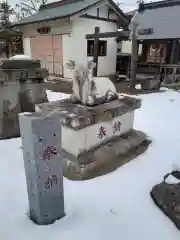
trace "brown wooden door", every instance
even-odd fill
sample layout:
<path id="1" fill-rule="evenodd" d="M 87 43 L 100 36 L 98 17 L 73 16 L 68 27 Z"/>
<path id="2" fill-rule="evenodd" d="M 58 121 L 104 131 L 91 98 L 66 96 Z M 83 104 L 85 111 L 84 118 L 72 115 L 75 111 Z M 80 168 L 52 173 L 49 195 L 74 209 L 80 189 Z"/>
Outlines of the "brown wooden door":
<path id="1" fill-rule="evenodd" d="M 31 51 L 32 57 L 41 61 L 41 66 L 49 70 L 49 74 L 51 75 L 55 75 L 62 76 L 63 74 L 63 65 L 62 46 L 62 35 L 45 35 L 41 36 L 37 35 L 39 36 L 31 37 Z"/>

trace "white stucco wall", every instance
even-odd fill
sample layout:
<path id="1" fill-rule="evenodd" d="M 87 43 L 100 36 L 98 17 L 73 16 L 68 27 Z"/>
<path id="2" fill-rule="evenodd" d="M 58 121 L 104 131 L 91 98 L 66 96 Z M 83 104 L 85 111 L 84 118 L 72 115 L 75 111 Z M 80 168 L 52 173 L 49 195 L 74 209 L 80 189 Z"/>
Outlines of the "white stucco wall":
<path id="1" fill-rule="evenodd" d="M 70 60 L 73 60 L 73 54 L 72 49 L 73 43 L 72 34 L 70 33 L 68 34 L 63 34 L 62 37 L 63 53 L 63 73 L 65 78 L 72 78 L 72 72 L 66 67 L 66 63 Z"/>
<path id="2" fill-rule="evenodd" d="M 132 44 L 132 42 L 130 41 L 121 41 L 123 42 L 119 42 L 117 46 L 119 48 L 121 48 L 121 52 L 124 53 L 126 53 L 131 54 Z M 142 46 L 140 43 L 139 47 L 139 51 L 138 54 L 140 55 L 142 52 Z"/>
<path id="3" fill-rule="evenodd" d="M 68 33 L 72 30 L 72 26 L 70 21 L 68 17 L 67 19 L 59 19 L 52 21 L 43 22 L 31 24 L 29 24 L 20 28 L 20 29 L 23 33 L 24 38 L 25 37 L 29 37 L 38 35 L 37 30 L 37 28 L 45 26 L 51 27 L 51 32 L 48 34 L 61 34 Z"/>
<path id="4" fill-rule="evenodd" d="M 89 34 L 94 32 L 95 25 L 96 26 L 100 27 L 100 31 L 103 32 L 107 32 L 116 31 L 117 27 L 115 23 L 102 21 L 87 19 L 83 18 L 77 20 L 73 22 L 73 29 L 72 33 L 73 41 L 73 50 L 75 61 L 79 62 L 83 62 L 87 60 L 87 59 L 91 60 L 94 58 L 90 57 L 87 57 L 87 40 L 86 40 L 84 35 Z M 107 40 L 107 55 L 105 56 L 99 56 L 98 65 L 98 76 L 105 75 L 115 75 L 116 63 L 117 43 L 115 38 L 108 38 L 106 39 L 101 39 L 103 40 Z M 82 49 L 81 51 L 79 50 Z"/>
<path id="5" fill-rule="evenodd" d="M 70 59 L 79 63 L 85 62 L 87 59 L 92 61 L 93 57 L 87 57 L 87 41 L 85 38 L 86 34 L 94 33 L 95 26 L 100 27 L 100 32 L 109 32 L 118 30 L 116 23 L 84 18 L 76 18 L 72 23 L 72 33 L 70 37 L 65 36 L 63 37 L 64 41 L 63 42 L 65 47 L 63 47 L 63 59 Z M 115 38 L 101 39 L 103 40 L 107 40 L 107 55 L 103 57 L 99 57 L 98 66 L 98 76 L 107 75 L 114 75 L 116 70 L 116 61 L 117 47 L 117 43 Z M 106 5 L 99 8 L 99 17 L 108 18 L 108 8 Z M 64 67 L 64 71 L 65 75 L 63 76 L 70 78 L 72 77 L 72 73 Z M 97 9 L 92 9 L 87 13 L 90 15 L 97 16 Z M 66 41 L 68 41 L 70 47 L 68 49 Z"/>
<path id="6" fill-rule="evenodd" d="M 23 46 L 24 54 L 31 57 L 31 53 L 30 38 L 28 37 L 24 37 L 23 40 Z"/>

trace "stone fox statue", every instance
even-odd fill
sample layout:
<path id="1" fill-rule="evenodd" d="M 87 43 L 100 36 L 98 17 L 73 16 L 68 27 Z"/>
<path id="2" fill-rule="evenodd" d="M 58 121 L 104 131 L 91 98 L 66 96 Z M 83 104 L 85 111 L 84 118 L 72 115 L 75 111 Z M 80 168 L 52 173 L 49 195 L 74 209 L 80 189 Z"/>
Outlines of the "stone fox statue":
<path id="1" fill-rule="evenodd" d="M 69 61 L 66 65 L 67 67 L 73 71 L 73 93 L 71 96 L 72 101 L 76 102 L 80 102 L 84 105 L 91 106 L 107 102 L 118 98 L 114 84 L 107 78 L 103 77 L 93 77 L 93 68 L 95 67 L 95 63 L 92 61 L 87 61 L 87 62 L 84 66 L 79 64 L 77 64 L 73 61 Z"/>

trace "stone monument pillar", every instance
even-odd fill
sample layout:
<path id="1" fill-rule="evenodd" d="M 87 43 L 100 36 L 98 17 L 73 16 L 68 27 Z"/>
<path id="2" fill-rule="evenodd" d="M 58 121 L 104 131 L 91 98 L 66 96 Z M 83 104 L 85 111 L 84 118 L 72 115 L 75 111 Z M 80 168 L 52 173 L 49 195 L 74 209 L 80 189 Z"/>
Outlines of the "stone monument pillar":
<path id="1" fill-rule="evenodd" d="M 30 214 L 30 219 L 36 223 L 42 225 L 51 224 L 65 215 L 64 210 L 63 180 L 62 162 L 61 139 L 61 128 L 59 128 L 59 118 L 55 115 L 51 115 L 51 117 L 43 117 L 37 113 L 20 113 L 19 116 L 20 129 L 22 142 L 24 162 L 27 186 L 29 200 Z"/>

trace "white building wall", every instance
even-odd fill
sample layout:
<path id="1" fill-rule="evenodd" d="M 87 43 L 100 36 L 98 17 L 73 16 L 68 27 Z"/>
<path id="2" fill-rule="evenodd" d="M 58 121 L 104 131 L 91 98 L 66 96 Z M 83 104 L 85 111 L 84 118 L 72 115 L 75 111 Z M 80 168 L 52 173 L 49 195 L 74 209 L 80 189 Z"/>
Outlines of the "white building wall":
<path id="1" fill-rule="evenodd" d="M 84 35 L 89 34 L 94 32 L 95 25 L 96 26 L 100 27 L 100 32 L 107 32 L 116 31 L 117 27 L 115 23 L 108 22 L 83 18 L 82 18 L 73 22 L 73 30 L 72 34 L 73 42 L 72 50 L 73 54 L 73 59 L 77 62 L 85 62 L 88 58 L 88 60 L 92 60 L 94 58 L 90 57 L 87 57 L 87 40 L 86 40 Z M 108 38 L 106 39 L 101 39 L 103 40 L 107 40 L 107 54 L 108 55 L 100 57 L 99 55 L 98 66 L 98 76 L 105 75 L 115 75 L 116 63 L 117 43 L 115 38 Z"/>
<path id="2" fill-rule="evenodd" d="M 65 78 L 72 78 L 72 72 L 66 67 L 66 63 L 70 60 L 73 60 L 73 50 L 72 46 L 73 46 L 72 34 L 63 34 L 62 37 L 63 54 L 63 74 Z"/>
<path id="3" fill-rule="evenodd" d="M 37 28 L 43 26 L 51 26 L 51 34 L 62 34 L 63 61 L 64 70 L 63 68 L 64 78 L 72 78 L 72 72 L 66 68 L 65 64 L 69 60 L 73 60 L 79 63 L 85 62 L 88 60 L 92 60 L 92 57 L 87 57 L 87 41 L 85 38 L 86 34 L 94 33 L 95 26 L 100 27 L 100 32 L 106 32 L 117 31 L 117 27 L 116 23 L 84 18 L 76 18 L 72 21 L 64 20 L 59 20 L 33 24 L 27 25 L 20 30 L 23 31 L 24 39 L 24 48 L 25 54 L 31 55 L 30 47 L 28 43 L 30 38 L 30 37 L 38 35 Z M 116 70 L 117 43 L 115 38 L 101 39 L 103 40 L 107 40 L 107 56 L 99 57 L 98 66 L 98 76 L 114 75 Z M 108 9 L 107 4 L 99 8 L 99 17 L 108 18 Z M 95 8 L 89 11 L 87 14 L 97 16 L 97 9 Z M 113 20 L 115 15 L 112 15 Z"/>
<path id="4" fill-rule="evenodd" d="M 86 34 L 94 33 L 95 26 L 100 27 L 100 32 L 106 32 L 117 31 L 117 26 L 115 23 L 111 22 L 97 20 L 84 18 L 76 18 L 72 23 L 72 34 L 68 39 L 67 36 L 63 36 L 64 41 L 63 42 L 65 47 L 63 49 L 63 59 L 67 59 L 72 60 L 78 63 L 83 63 L 88 60 L 92 60 L 93 58 L 87 56 L 87 41 L 85 38 Z M 116 38 L 108 38 L 106 39 L 101 39 L 107 41 L 107 55 L 102 57 L 99 56 L 98 65 L 98 76 L 114 75 L 116 71 L 116 65 L 117 45 Z M 99 8 L 99 17 L 108 18 L 108 8 L 106 5 Z M 70 78 L 72 77 L 72 72 L 68 71 L 66 67 L 64 69 L 65 77 Z M 97 9 L 93 9 L 88 12 L 88 16 L 89 15 L 97 16 Z M 66 41 L 68 41 L 70 46 L 68 49 Z"/>
<path id="5" fill-rule="evenodd" d="M 48 34 L 61 34 L 68 33 L 72 31 L 72 26 L 70 21 L 68 17 L 67 19 L 60 19 L 52 21 L 43 22 L 39 23 L 29 24 L 20 28 L 20 29 L 23 33 L 23 36 L 26 37 L 36 36 L 40 33 L 37 33 L 37 28 L 45 26 L 51 27 L 51 32 Z"/>
<path id="6" fill-rule="evenodd" d="M 30 38 L 28 37 L 23 37 L 23 46 L 24 54 L 31 57 L 31 53 Z"/>
<path id="7" fill-rule="evenodd" d="M 120 48 L 122 53 L 131 54 L 132 44 L 133 43 L 129 40 L 130 41 L 123 41 L 118 43 L 117 47 Z M 142 46 L 140 43 L 139 47 L 139 51 L 138 54 L 140 55 L 142 52 Z"/>
<path id="8" fill-rule="evenodd" d="M 99 8 L 99 17 L 106 18 L 108 18 L 108 9 L 109 9 L 108 5 L 104 5 L 100 7 Z M 87 14 L 90 15 L 98 17 L 97 16 L 97 9 L 92 9 L 88 11 Z M 116 20 L 117 18 L 116 14 L 115 13 L 111 13 L 110 15 L 109 13 L 109 19 Z"/>

